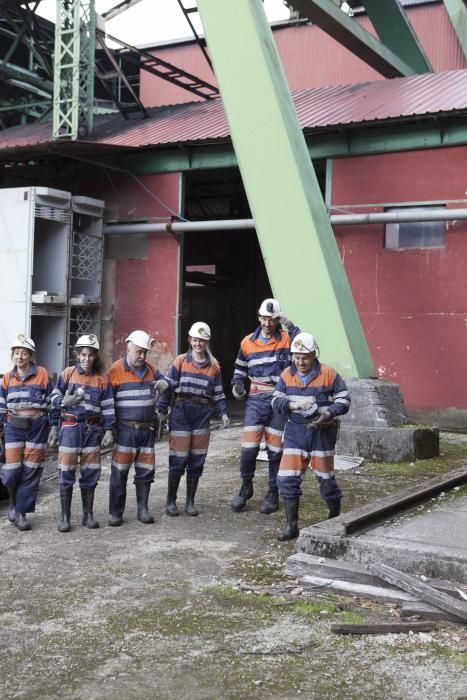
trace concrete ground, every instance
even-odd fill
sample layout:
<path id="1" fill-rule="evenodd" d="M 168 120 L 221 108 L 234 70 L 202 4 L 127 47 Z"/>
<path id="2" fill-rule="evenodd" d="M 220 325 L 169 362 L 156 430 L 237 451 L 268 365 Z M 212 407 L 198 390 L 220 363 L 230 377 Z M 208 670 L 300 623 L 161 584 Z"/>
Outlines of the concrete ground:
<path id="1" fill-rule="evenodd" d="M 130 486 L 125 526 L 118 528 L 107 527 L 109 456 L 104 457 L 103 475 L 97 490 L 95 511 L 102 528 L 91 531 L 80 526 L 80 494 L 75 491 L 72 532 L 65 534 L 57 532 L 58 504 L 54 454 L 49 458 L 36 513 L 30 517 L 34 530 L 23 533 L 6 521 L 7 503 L 0 502 L 0 565 L 2 586 L 0 595 L 1 699 L 43 698 L 112 700 L 116 698 L 157 699 L 277 698 L 420 699 L 428 697 L 455 700 L 467 699 L 467 628 L 442 622 L 437 631 L 427 634 L 350 637 L 331 634 L 331 622 L 387 621 L 398 618 L 392 606 L 332 596 L 323 591 L 307 592 L 282 575 L 284 561 L 293 551 L 293 543 L 278 543 L 275 538 L 283 523 L 283 511 L 264 517 L 257 510 L 267 482 L 267 465 L 259 461 L 255 495 L 244 513 L 233 514 L 228 503 L 238 488 L 239 424 L 225 431 L 214 430 L 208 459 L 197 500 L 201 513 L 197 518 L 169 518 L 163 514 L 167 475 L 167 443 L 158 446 L 158 468 L 150 506 L 156 518 L 155 525 L 143 525 L 136 521 L 134 487 Z M 341 475 L 346 510 L 398 489 L 405 483 L 450 470 L 466 458 L 467 448 L 453 437 L 440 460 L 406 466 L 367 465 Z M 306 479 L 301 525 L 317 522 L 326 515 L 313 478 Z M 179 502 L 183 502 L 184 487 L 182 483 Z"/>

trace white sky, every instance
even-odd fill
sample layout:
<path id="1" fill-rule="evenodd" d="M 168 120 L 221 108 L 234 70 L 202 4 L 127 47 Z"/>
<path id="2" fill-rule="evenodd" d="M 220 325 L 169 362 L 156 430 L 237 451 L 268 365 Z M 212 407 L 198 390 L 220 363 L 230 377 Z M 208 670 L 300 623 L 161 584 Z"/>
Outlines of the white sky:
<path id="1" fill-rule="evenodd" d="M 142 1 L 106 23 L 106 32 L 133 45 L 143 45 L 192 36 L 190 28 L 176 0 L 140 0 Z M 289 11 L 280 0 L 264 0 L 264 6 L 270 22 L 289 18 Z M 37 13 L 55 22 L 56 0 L 42 0 Z M 120 0 L 96 0 L 96 12 L 101 13 L 119 4 Z M 202 31 L 199 15 L 195 13 L 190 17 L 198 32 Z M 185 6 L 195 6 L 195 0 L 185 0 Z"/>

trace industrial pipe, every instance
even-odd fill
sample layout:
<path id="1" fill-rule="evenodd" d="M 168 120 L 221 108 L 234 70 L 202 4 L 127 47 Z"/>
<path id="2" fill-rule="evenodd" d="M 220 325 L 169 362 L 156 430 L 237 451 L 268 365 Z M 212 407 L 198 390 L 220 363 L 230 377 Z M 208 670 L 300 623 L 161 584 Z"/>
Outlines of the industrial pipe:
<path id="1" fill-rule="evenodd" d="M 187 222 L 106 224 L 104 228 L 104 233 L 109 235 L 124 234 L 137 234 L 221 231 L 255 229 L 254 219 L 231 219 L 229 220 L 222 220 Z M 427 222 L 467 219 L 467 207 L 458 209 L 444 209 L 420 211 L 408 210 L 362 214 L 331 214 L 330 219 L 332 225 L 348 225 L 394 223 Z"/>

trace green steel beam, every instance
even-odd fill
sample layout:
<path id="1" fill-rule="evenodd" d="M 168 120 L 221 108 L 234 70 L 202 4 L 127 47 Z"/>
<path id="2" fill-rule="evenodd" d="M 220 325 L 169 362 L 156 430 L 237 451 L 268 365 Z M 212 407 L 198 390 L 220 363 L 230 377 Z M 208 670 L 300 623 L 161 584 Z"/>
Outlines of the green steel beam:
<path id="1" fill-rule="evenodd" d="M 418 74 L 433 71 L 431 64 L 409 21 L 403 8 L 398 0 L 361 0 L 371 21 L 383 44 L 394 52 Z"/>
<path id="2" fill-rule="evenodd" d="M 198 0 L 198 6 L 228 121 L 243 181 L 256 226 L 256 230 L 273 292 L 280 300 L 287 313 L 304 329 L 316 333 L 324 359 L 346 376 L 374 377 L 374 368 L 318 183 L 293 104 L 267 19 L 261 1 L 254 0 Z"/>
<path id="3" fill-rule="evenodd" d="M 433 118 L 428 124 L 418 125 L 396 125 L 378 128 L 363 128 L 329 133 L 309 135 L 305 137 L 309 154 L 313 160 L 350 156 L 366 155 L 451 146 L 467 144 L 467 117 L 463 117 L 459 122 L 439 122 Z M 99 162 L 122 167 L 138 174 L 152 174 L 157 173 L 216 169 L 238 167 L 238 162 L 233 147 L 229 144 L 222 146 L 188 146 L 170 150 L 158 150 L 151 153 L 144 152 L 135 154 L 126 152 L 122 161 L 122 156 L 101 156 Z"/>
<path id="4" fill-rule="evenodd" d="M 467 59 L 467 8 L 464 0 L 444 0 L 444 4 L 457 37 L 465 58 Z"/>
<path id="5" fill-rule="evenodd" d="M 354 20 L 337 7 L 332 0 L 294 0 L 290 3 L 303 15 L 307 17 L 324 31 L 363 61 L 382 75 L 389 78 L 412 75 L 416 72 L 394 52 L 387 47 Z"/>

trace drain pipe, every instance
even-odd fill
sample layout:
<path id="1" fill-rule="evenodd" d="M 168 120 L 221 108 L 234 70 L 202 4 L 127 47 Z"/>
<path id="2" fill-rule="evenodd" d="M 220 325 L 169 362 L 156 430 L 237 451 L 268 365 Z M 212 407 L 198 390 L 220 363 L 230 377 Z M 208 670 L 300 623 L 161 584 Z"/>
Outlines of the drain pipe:
<path id="1" fill-rule="evenodd" d="M 222 220 L 187 222 L 151 223 L 134 223 L 108 224 L 104 225 L 104 233 L 108 235 L 127 234 L 139 234 L 223 231 L 255 229 L 254 219 L 234 219 L 232 220 Z M 330 219 L 332 225 L 352 225 L 421 222 L 429 222 L 467 219 L 467 208 L 446 209 L 419 211 L 408 210 L 362 214 L 331 214 Z"/>

